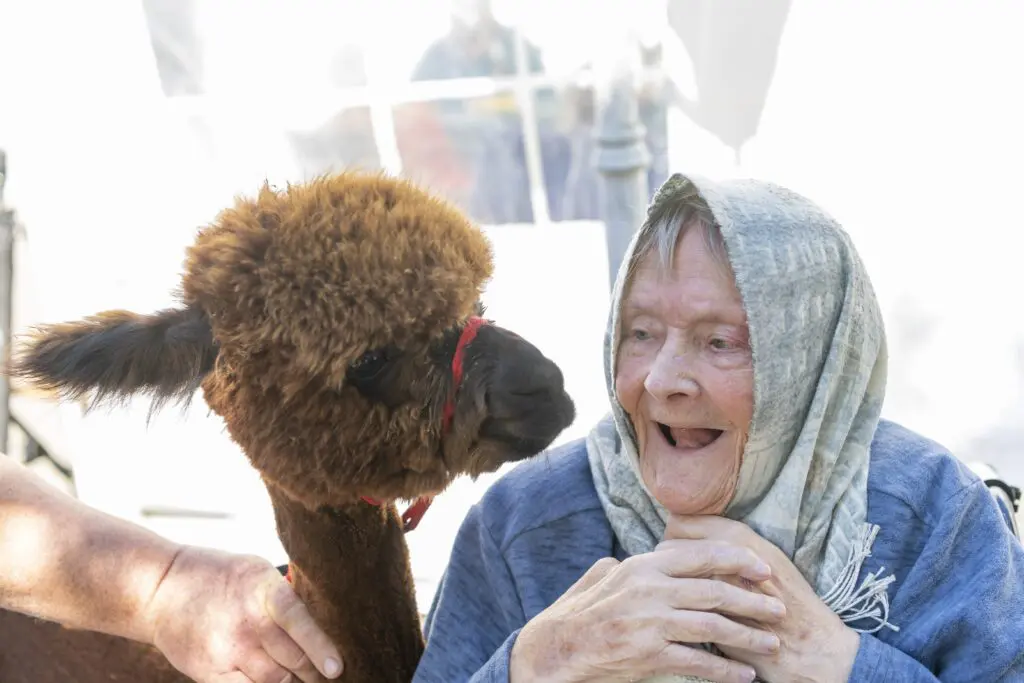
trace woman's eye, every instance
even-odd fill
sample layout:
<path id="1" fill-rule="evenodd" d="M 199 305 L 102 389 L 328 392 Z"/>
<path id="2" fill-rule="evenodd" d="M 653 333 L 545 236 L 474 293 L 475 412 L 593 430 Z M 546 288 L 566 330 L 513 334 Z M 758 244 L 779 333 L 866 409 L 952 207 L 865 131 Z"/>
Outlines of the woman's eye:
<path id="1" fill-rule="evenodd" d="M 631 334 L 634 339 L 638 341 L 645 341 L 650 339 L 650 335 L 647 331 L 638 329 L 633 329 Z"/>
<path id="2" fill-rule="evenodd" d="M 713 338 L 710 342 L 711 347 L 717 350 L 723 351 L 727 350 L 731 350 L 733 346 L 730 342 L 724 339 L 718 338 Z"/>

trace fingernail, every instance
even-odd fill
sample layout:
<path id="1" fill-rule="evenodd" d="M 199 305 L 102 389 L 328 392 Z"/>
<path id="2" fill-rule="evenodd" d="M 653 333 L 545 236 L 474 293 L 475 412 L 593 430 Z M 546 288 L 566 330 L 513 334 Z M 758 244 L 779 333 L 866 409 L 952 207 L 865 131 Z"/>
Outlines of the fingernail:
<path id="1" fill-rule="evenodd" d="M 756 571 L 761 575 L 767 577 L 771 577 L 771 568 L 766 562 L 760 561 L 756 566 Z"/>
<path id="2" fill-rule="evenodd" d="M 756 672 L 752 669 L 747 669 L 745 673 L 746 680 L 752 683 L 755 681 L 756 676 Z"/>
<path id="3" fill-rule="evenodd" d="M 329 658 L 325 660 L 324 671 L 327 676 L 332 678 L 338 675 L 342 669 L 339 661 L 333 658 Z"/>
<path id="4" fill-rule="evenodd" d="M 768 601 L 769 610 L 774 616 L 783 617 L 786 613 L 786 607 L 782 601 L 771 597 Z"/>
<path id="5" fill-rule="evenodd" d="M 758 646 L 760 650 L 766 653 L 773 653 L 779 649 L 781 644 L 779 638 L 773 634 L 765 634 L 759 638 Z"/>

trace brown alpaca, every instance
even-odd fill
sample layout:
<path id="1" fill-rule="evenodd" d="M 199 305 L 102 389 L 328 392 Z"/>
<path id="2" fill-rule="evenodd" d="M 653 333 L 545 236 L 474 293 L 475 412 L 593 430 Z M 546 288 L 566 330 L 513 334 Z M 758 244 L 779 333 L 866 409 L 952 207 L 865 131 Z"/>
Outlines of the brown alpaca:
<path id="1" fill-rule="evenodd" d="M 70 399 L 90 394 L 97 402 L 148 393 L 158 405 L 191 397 L 199 386 L 268 487 L 295 590 L 343 654 L 345 682 L 410 682 L 423 647 L 402 519 L 392 501 L 419 499 L 421 508 L 461 473 L 474 476 L 541 452 L 575 417 L 558 368 L 527 341 L 480 318 L 479 295 L 492 270 L 490 247 L 484 235 L 453 208 L 405 182 L 374 175 L 343 173 L 277 192 L 265 186 L 255 199 L 240 199 L 200 233 L 187 254 L 179 308 L 146 315 L 117 311 L 40 329 L 26 342 L 11 372 Z M 0 679 L 3 683 L 96 682 L 182 683 L 186 681 L 152 648 L 121 638 L 70 629 L 9 612 L 0 612 Z"/>

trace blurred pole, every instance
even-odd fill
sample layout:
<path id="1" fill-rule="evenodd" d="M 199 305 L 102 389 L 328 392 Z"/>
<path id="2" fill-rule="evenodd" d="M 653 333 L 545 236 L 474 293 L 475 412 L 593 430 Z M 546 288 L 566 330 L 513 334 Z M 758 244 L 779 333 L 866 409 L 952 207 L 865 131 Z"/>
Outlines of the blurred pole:
<path id="1" fill-rule="evenodd" d="M 524 149 L 534 225 L 546 225 L 551 223 L 540 140 L 540 122 L 536 111 L 535 98 L 539 90 L 530 87 L 525 80 L 517 80 L 516 95 L 522 124 Z M 521 79 L 532 75 L 528 58 L 526 42 L 518 21 L 514 27 L 514 53 L 517 75 Z"/>
<path id="2" fill-rule="evenodd" d="M 7 174 L 6 153 L 0 149 L 0 344 L 0 362 L 5 366 L 10 353 L 13 298 L 13 249 L 15 224 L 13 211 L 7 209 L 4 200 L 4 190 Z M 9 408 L 10 385 L 6 372 L 0 372 L 0 452 L 7 454 L 10 417 Z"/>
<path id="3" fill-rule="evenodd" d="M 633 235 L 645 219 L 648 200 L 648 169 L 652 160 L 645 141 L 646 130 L 640 121 L 638 99 L 639 47 L 628 31 L 623 31 L 621 39 L 606 52 L 598 62 L 595 71 L 595 88 L 597 95 L 596 166 L 602 180 L 602 214 L 605 224 L 611 284 L 616 279 L 621 261 Z"/>

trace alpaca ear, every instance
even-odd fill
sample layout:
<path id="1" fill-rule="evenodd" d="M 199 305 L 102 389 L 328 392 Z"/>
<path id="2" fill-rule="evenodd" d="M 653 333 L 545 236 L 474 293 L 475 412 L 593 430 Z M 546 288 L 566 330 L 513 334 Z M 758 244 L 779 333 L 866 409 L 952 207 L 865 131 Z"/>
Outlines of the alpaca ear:
<path id="1" fill-rule="evenodd" d="M 92 392 L 94 404 L 108 400 L 124 401 L 138 394 L 150 394 L 153 398 L 152 412 L 171 400 L 187 403 L 216 361 L 217 348 L 208 319 L 201 309 L 189 307 L 182 309 L 166 309 L 151 315 L 143 315 L 121 310 L 103 312 L 79 321 L 42 326 L 36 329 L 21 342 L 8 370 L 11 376 L 21 378 L 44 390 L 53 391 L 63 398 L 73 400 Z"/>

